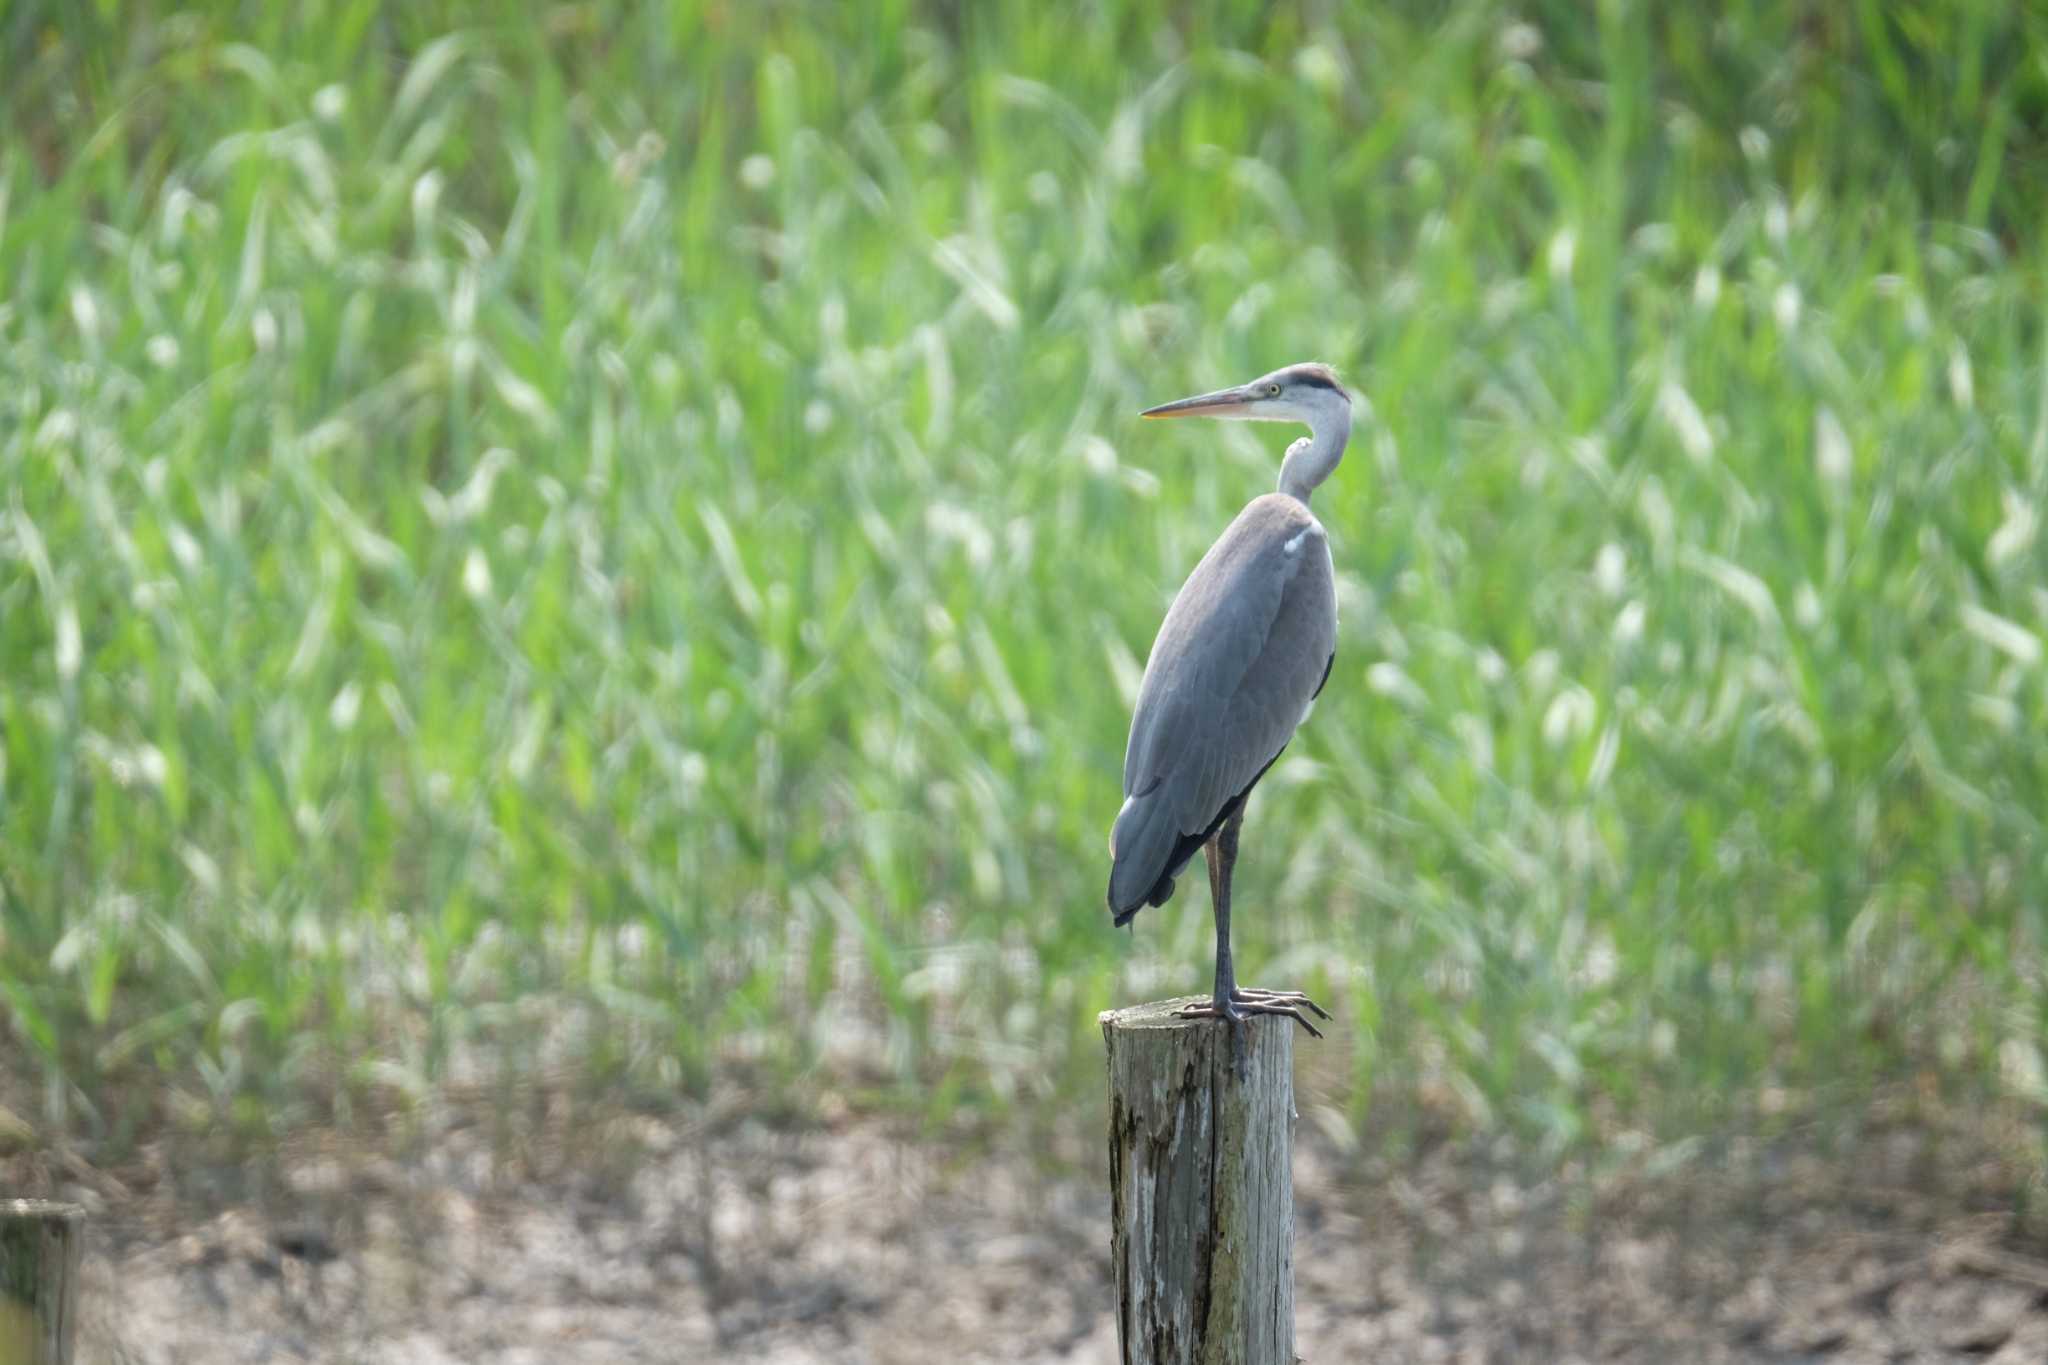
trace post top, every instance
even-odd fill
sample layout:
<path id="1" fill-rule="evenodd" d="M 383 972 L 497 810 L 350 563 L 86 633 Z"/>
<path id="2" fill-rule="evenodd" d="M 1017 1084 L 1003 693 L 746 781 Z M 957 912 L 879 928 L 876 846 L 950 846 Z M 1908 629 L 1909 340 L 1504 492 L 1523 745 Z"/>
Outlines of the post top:
<path id="1" fill-rule="evenodd" d="M 1192 995 L 1120 1008 L 1102 1012 L 1098 1021 L 1104 1028 L 1121 1030 L 1154 1029 L 1168 1030 L 1200 1027 L 1215 1022 L 1210 1019 L 1181 1017 L 1177 1012 L 1190 1006 L 1208 1003 L 1210 996 Z"/>
<path id="2" fill-rule="evenodd" d="M 84 1219 L 85 1211 L 81 1205 L 56 1201 L 32 1199 L 0 1199 L 0 1218 L 36 1218 L 76 1221 Z"/>

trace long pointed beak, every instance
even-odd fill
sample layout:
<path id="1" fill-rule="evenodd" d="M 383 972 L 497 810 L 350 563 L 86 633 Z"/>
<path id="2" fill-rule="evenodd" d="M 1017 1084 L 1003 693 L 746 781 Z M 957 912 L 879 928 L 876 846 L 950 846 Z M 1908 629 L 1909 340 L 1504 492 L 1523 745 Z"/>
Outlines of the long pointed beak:
<path id="1" fill-rule="evenodd" d="M 1161 418 L 1206 415 L 1237 410 L 1252 401 L 1253 396 L 1247 388 L 1239 386 L 1181 399 L 1144 410 L 1140 416 L 1147 418 Z"/>

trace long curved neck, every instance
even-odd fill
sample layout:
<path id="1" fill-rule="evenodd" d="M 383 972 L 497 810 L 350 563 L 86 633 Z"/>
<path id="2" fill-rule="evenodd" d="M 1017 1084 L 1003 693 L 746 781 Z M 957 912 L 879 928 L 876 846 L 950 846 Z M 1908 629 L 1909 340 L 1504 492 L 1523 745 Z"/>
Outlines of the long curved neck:
<path id="1" fill-rule="evenodd" d="M 1341 399 L 1308 416 L 1311 437 L 1295 441 L 1287 449 L 1280 471 L 1278 490 L 1307 504 L 1313 491 L 1335 470 L 1342 458 L 1351 429 L 1351 406 Z"/>

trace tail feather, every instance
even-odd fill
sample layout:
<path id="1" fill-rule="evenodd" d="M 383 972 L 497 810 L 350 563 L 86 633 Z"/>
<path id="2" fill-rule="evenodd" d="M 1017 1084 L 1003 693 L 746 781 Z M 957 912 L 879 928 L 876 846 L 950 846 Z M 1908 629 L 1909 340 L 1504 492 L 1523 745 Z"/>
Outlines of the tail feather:
<path id="1" fill-rule="evenodd" d="M 1168 812 L 1157 781 L 1145 793 L 1127 798 L 1112 827 L 1109 846 L 1113 861 L 1107 900 L 1117 927 L 1125 926 L 1144 906 L 1161 906 L 1173 895 L 1174 881 L 1195 853 L 1208 843 L 1227 820 L 1241 809 L 1252 789 L 1284 751 L 1285 744 L 1219 812 L 1201 834 L 1182 833 Z"/>
<path id="2" fill-rule="evenodd" d="M 1128 798 L 1116 819 L 1111 834 L 1112 867 L 1108 887 L 1108 903 L 1118 927 L 1124 925 L 1146 904 L 1161 905 L 1172 892 L 1172 874 L 1179 869 L 1170 866 L 1182 840 L 1163 801 L 1150 794 Z"/>

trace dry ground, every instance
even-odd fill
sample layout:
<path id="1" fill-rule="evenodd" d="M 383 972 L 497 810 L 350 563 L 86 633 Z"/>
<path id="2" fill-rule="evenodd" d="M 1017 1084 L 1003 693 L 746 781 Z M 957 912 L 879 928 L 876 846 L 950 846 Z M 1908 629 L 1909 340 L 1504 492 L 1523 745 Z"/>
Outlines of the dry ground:
<path id="1" fill-rule="evenodd" d="M 925 1137 L 875 1117 L 776 1125 L 730 1107 L 718 1122 L 579 1116 L 558 1105 L 508 1141 L 504 1125 L 445 1118 L 372 1156 L 360 1141 L 300 1141 L 274 1162 L 233 1164 L 152 1150 L 117 1174 L 44 1151 L 0 1164 L 6 1185 L 85 1200 L 93 1211 L 82 1362 L 776 1362 L 1095 1362 L 1115 1359 L 1101 1165 L 1083 1136 L 1010 1146 Z M 1773 1140 L 1732 1139 L 1533 1174 L 1500 1145 L 1440 1143 L 1395 1163 L 1347 1152 L 1314 1121 L 1299 1125 L 1297 1291 L 1300 1354 L 1309 1361 L 2048 1361 L 2048 1259 L 2022 1213 L 2025 1174 L 1979 1139 L 1866 1117 L 1854 1138 L 1827 1138 L 1815 1127 Z"/>

